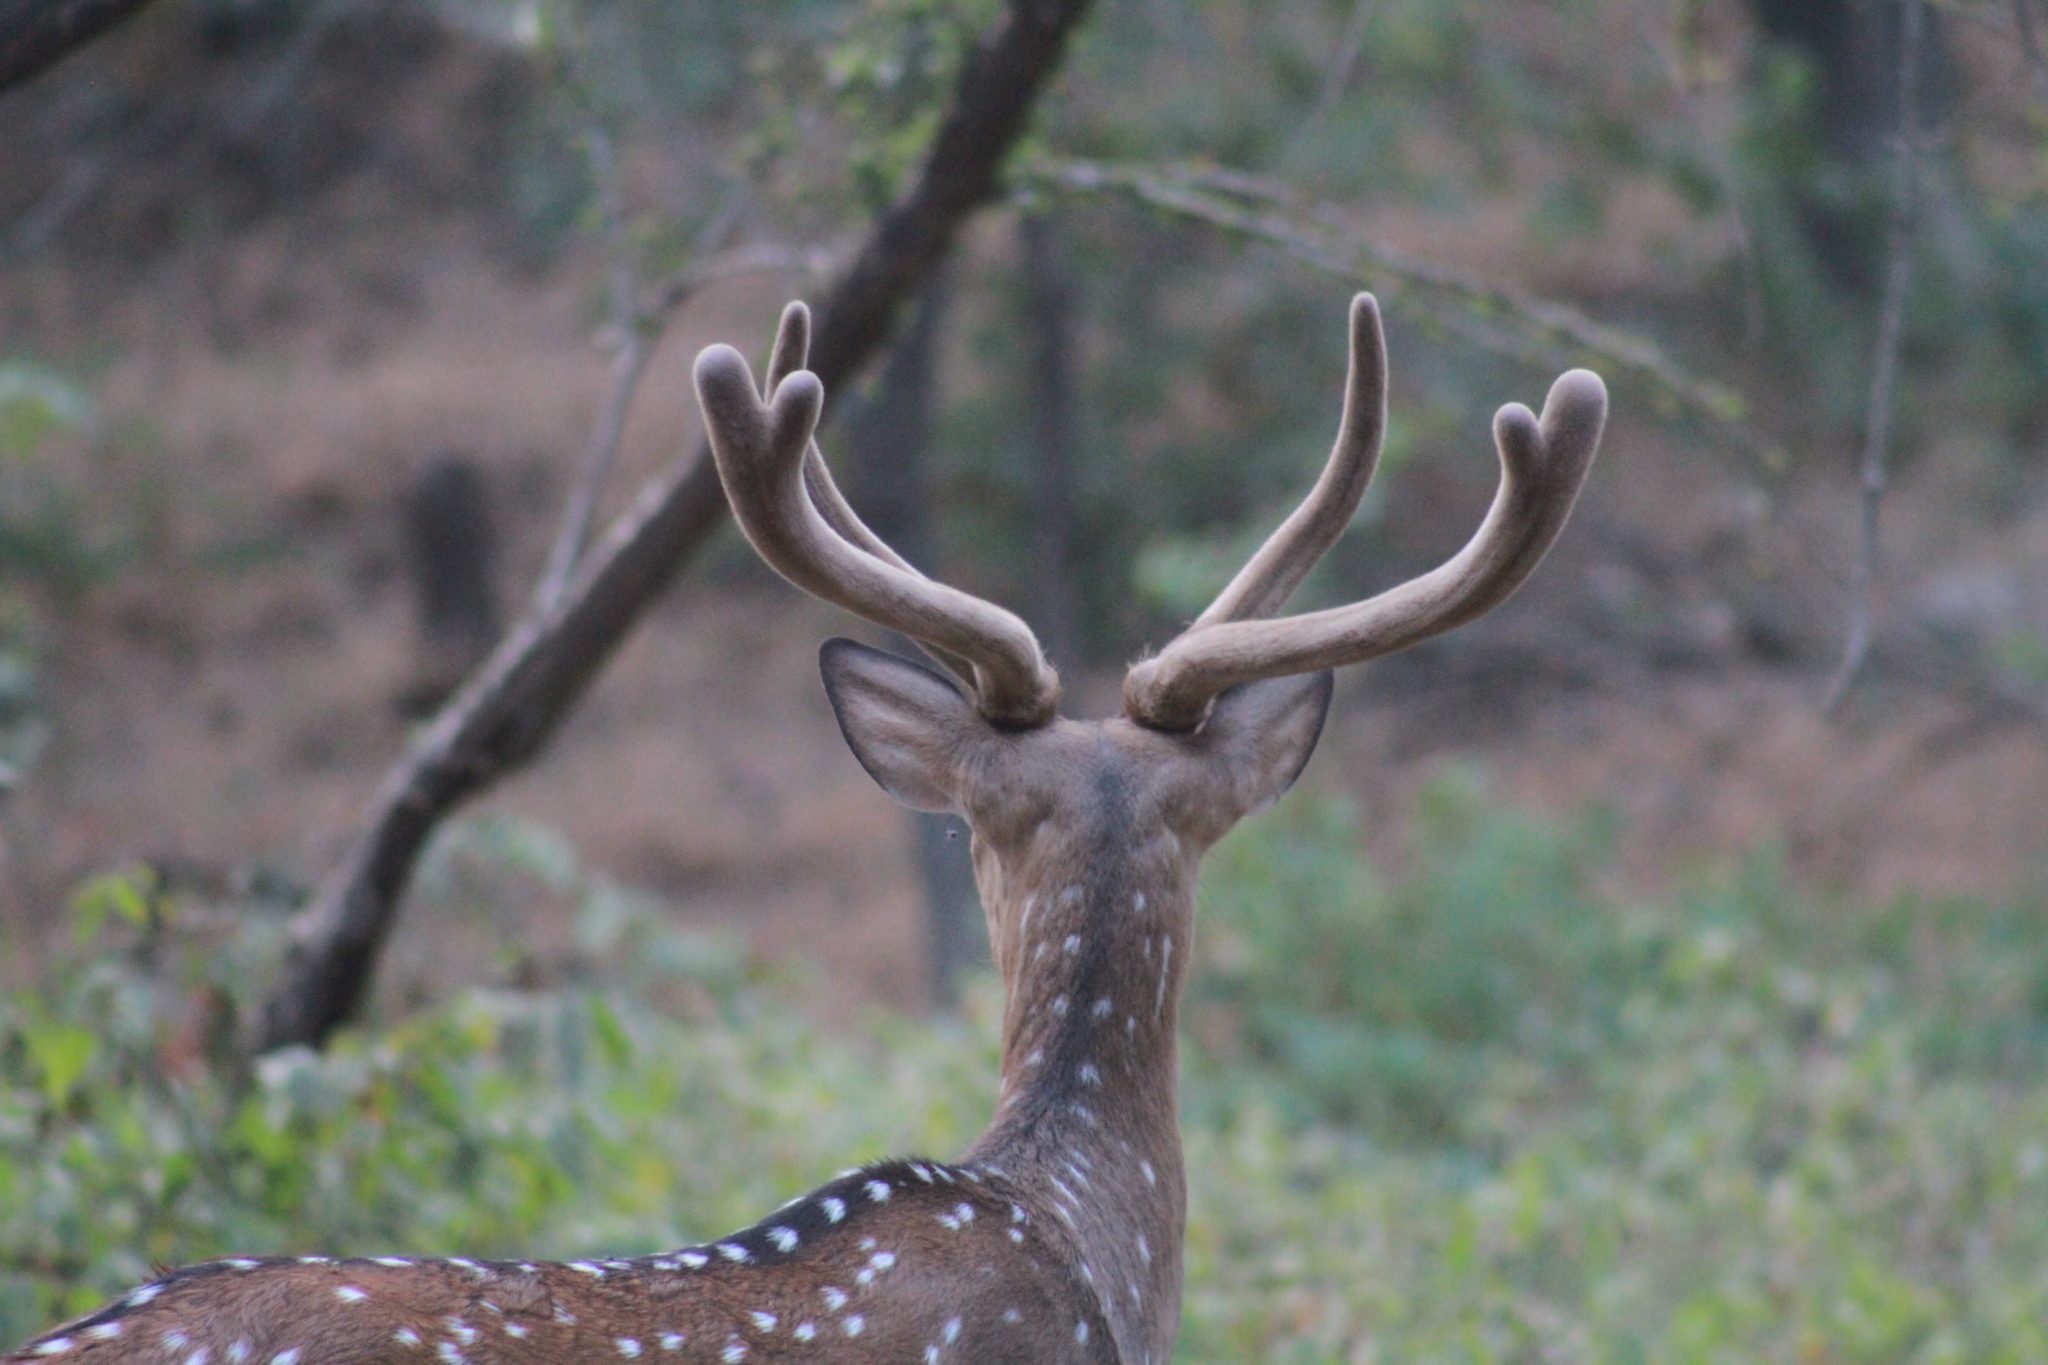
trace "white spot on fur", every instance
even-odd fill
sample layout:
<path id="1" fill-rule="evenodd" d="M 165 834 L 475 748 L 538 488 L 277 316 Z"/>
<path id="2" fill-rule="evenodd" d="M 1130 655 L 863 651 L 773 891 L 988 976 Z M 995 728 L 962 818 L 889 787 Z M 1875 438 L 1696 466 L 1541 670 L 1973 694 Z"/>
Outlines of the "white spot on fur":
<path id="1" fill-rule="evenodd" d="M 1092 1015 L 1098 1020 L 1106 1019 L 1113 1011 L 1113 1001 L 1106 996 L 1097 999 L 1092 1007 Z"/>
<path id="2" fill-rule="evenodd" d="M 829 1197 L 821 1200 L 821 1205 L 827 1217 L 829 1222 L 836 1224 L 844 1219 L 845 1211 L 845 1205 L 843 1201 L 835 1197 Z"/>
<path id="3" fill-rule="evenodd" d="M 792 1334 L 797 1341 L 808 1341 L 814 1338 L 816 1330 L 814 1324 L 809 1321 L 804 1321 L 797 1324 Z"/>
<path id="4" fill-rule="evenodd" d="M 680 1333 L 668 1332 L 661 1335 L 659 1342 L 662 1350 L 666 1352 L 674 1352 L 680 1350 L 686 1338 Z"/>
<path id="5" fill-rule="evenodd" d="M 416 1331 L 409 1327 L 403 1327 L 394 1332 L 394 1339 L 402 1345 L 411 1346 L 417 1346 L 422 1344 L 422 1339 Z"/>
<path id="6" fill-rule="evenodd" d="M 301 1353 L 300 1348 L 294 1347 L 274 1356 L 269 1365 L 298 1365 Z"/>
<path id="7" fill-rule="evenodd" d="M 792 1251 L 799 1244 L 799 1237 L 795 1230 L 785 1226 L 777 1226 L 770 1229 L 767 1234 L 769 1240 L 773 1242 L 779 1250 L 785 1253 Z"/>
<path id="8" fill-rule="evenodd" d="M 836 1286 L 825 1286 L 821 1292 L 830 1310 L 836 1312 L 844 1307 L 848 1299 L 847 1293 Z"/>
<path id="9" fill-rule="evenodd" d="M 719 1255 L 729 1261 L 736 1263 L 747 1263 L 751 1261 L 751 1255 L 746 1248 L 735 1243 L 726 1242 L 717 1244 L 715 1248 Z"/>
<path id="10" fill-rule="evenodd" d="M 344 1285 L 336 1288 L 334 1292 L 335 1297 L 343 1302 L 350 1303 L 362 1302 L 368 1297 L 367 1292 L 360 1288 L 353 1286 Z"/>
<path id="11" fill-rule="evenodd" d="M 758 1310 L 750 1313 L 750 1317 L 753 1323 L 758 1330 L 765 1333 L 773 1332 L 777 1326 L 779 1321 L 776 1315 Z"/>
<path id="12" fill-rule="evenodd" d="M 1150 1161 L 1141 1159 L 1140 1164 L 1141 1171 L 1149 1186 L 1156 1186 L 1157 1182 L 1156 1173 Z"/>
<path id="13" fill-rule="evenodd" d="M 1076 1322 L 1075 1333 L 1075 1339 L 1077 1343 L 1085 1344 L 1089 1336 L 1089 1329 L 1085 1319 Z"/>
<path id="14" fill-rule="evenodd" d="M 864 1329 L 864 1316 L 855 1313 L 846 1318 L 843 1323 L 844 1334 L 849 1337 L 858 1337 Z"/>
<path id="15" fill-rule="evenodd" d="M 888 1201 L 891 1194 L 891 1187 L 884 1181 L 877 1179 L 866 1183 L 864 1190 L 871 1201 L 879 1203 Z"/>
<path id="16" fill-rule="evenodd" d="M 636 1339 L 628 1337 L 615 1338 L 615 1344 L 620 1356 L 627 1359 L 637 1359 L 642 1353 L 641 1343 Z"/>

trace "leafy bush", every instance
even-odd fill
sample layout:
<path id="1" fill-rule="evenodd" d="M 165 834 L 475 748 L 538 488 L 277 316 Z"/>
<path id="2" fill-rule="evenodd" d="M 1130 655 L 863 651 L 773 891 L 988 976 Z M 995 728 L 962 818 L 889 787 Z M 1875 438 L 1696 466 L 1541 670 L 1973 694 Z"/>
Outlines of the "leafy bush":
<path id="1" fill-rule="evenodd" d="M 1355 821 L 1343 806 L 1297 799 L 1217 853 L 1205 893 L 1205 965 L 1190 999 L 1186 1122 L 1192 1200 L 1184 1361 L 2020 1362 L 2048 1357 L 2048 922 L 2037 907 L 1903 901 L 1876 908 L 1823 904 L 1795 893 L 1771 858 L 1655 902 L 1615 893 L 1601 873 L 1612 833 L 1595 820 L 1562 832 L 1489 808 L 1465 783 L 1431 792 L 1411 875 L 1379 875 L 1356 856 Z M 174 954 L 179 915 L 143 880 L 111 877 L 78 898 L 96 955 L 0 1006 L 0 1338 L 12 1340 L 147 1275 L 150 1262 L 291 1249 L 586 1255 L 635 1253 L 723 1232 L 855 1160 L 962 1146 L 990 1109 L 999 990 L 982 981 L 957 1024 L 877 1015 L 862 1030 L 827 1032 L 801 1016 L 802 982 L 762 977 L 739 952 L 671 934 L 628 899 L 591 887 L 591 935 L 640 965 L 612 990 L 491 991 L 348 1038 L 330 1054 L 273 1056 L 245 1076 L 210 1058 L 206 1022 L 252 973 L 235 954 Z"/>

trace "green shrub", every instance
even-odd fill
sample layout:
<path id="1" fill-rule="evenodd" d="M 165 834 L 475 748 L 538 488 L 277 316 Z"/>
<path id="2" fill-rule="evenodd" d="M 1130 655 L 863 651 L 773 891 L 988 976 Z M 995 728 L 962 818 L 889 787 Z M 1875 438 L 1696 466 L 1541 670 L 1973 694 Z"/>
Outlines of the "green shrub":
<path id="1" fill-rule="evenodd" d="M 1183 1361 L 2020 1362 L 2048 1357 L 2048 921 L 2037 906 L 1901 901 L 1874 908 L 1820 903 L 1793 890 L 1771 857 L 1654 902 L 1615 893 L 1603 869 L 1613 834 L 1596 821 L 1558 831 L 1497 810 L 1454 783 L 1428 795 L 1412 874 L 1384 877 L 1358 859 L 1354 818 L 1340 805 L 1297 799 L 1218 850 L 1205 892 L 1203 959 L 1188 1011 L 1186 1126 L 1192 1198 Z M 802 1016 L 803 981 L 755 973 L 741 953 L 671 934 L 628 897 L 590 887 L 584 943 L 620 954 L 611 989 L 473 993 L 447 1007 L 351 1036 L 329 1053 L 274 1056 L 244 1077 L 209 1059 L 205 1021 L 253 975 L 244 954 L 176 953 L 178 914 L 143 881 L 113 878 L 78 898 L 95 954 L 0 1006 L 0 1338 L 12 1340 L 146 1275 L 151 1262 L 290 1249 L 588 1255 L 636 1253 L 724 1232 L 849 1163 L 900 1151 L 955 1151 L 990 1111 L 1000 992 L 983 980 L 957 1023 L 877 1015 L 859 1030 L 827 1032 Z"/>

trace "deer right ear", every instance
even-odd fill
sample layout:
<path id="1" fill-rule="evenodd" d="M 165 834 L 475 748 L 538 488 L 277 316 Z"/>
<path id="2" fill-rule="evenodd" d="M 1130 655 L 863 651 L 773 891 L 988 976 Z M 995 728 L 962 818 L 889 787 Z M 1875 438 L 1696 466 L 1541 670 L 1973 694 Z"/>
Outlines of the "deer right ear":
<path id="1" fill-rule="evenodd" d="M 841 637 L 823 644 L 819 660 L 827 694 L 843 734 L 859 762 L 886 792 L 907 806 L 921 811 L 957 811 L 957 764 L 964 748 L 991 733 L 990 725 L 945 677 L 920 665 Z"/>

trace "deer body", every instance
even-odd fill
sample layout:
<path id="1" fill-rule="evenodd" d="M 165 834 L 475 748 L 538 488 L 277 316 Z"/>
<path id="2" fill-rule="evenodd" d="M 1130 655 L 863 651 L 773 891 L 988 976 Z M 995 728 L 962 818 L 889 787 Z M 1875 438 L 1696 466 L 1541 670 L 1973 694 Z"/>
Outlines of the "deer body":
<path id="1" fill-rule="evenodd" d="M 850 748 L 882 787 L 909 806 L 964 815 L 997 967 L 1007 986 L 1000 1088 L 992 1124 L 957 1162 L 898 1161 L 846 1173 L 745 1230 L 709 1244 L 628 1260 L 242 1258 L 180 1269 L 6 1356 L 5 1365 L 89 1359 L 99 1365 L 509 1365 L 596 1361 L 1069 1362 L 1164 1365 L 1179 1330 L 1186 1191 L 1177 1118 L 1176 1016 L 1192 944 L 1195 883 L 1203 853 L 1240 819 L 1281 795 L 1309 760 L 1328 709 L 1332 666 L 1402 647 L 1477 615 L 1513 592 L 1555 538 L 1586 474 L 1605 414 L 1604 390 L 1583 371 L 1558 381 L 1541 421 L 1512 404 L 1495 420 L 1504 473 L 1500 494 L 1474 542 L 1439 571 L 1350 607 L 1269 621 L 1349 518 L 1371 474 L 1384 421 L 1384 368 L 1377 309 L 1365 295 L 1352 305 L 1352 364 L 1343 424 L 1328 467 L 1309 497 L 1188 632 L 1126 677 L 1124 715 L 1090 723 L 1057 717 L 1058 681 L 1025 624 L 998 608 L 926 579 L 871 534 L 840 496 L 812 440 L 823 393 L 802 367 L 809 317 L 798 304 L 785 313 L 763 393 L 736 352 L 716 346 L 699 358 L 697 383 L 721 476 L 747 538 L 790 581 L 916 639 L 952 676 L 840 639 L 820 655 L 828 695 Z"/>

